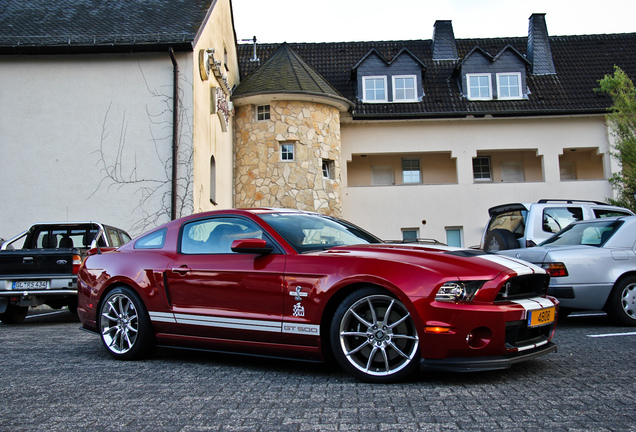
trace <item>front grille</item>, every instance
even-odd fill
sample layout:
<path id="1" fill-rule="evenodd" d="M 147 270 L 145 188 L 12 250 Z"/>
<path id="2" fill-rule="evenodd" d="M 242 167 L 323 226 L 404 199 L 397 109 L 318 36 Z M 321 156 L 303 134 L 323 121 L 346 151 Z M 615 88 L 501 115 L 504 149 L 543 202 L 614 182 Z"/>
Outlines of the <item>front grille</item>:
<path id="1" fill-rule="evenodd" d="M 548 341 L 553 329 L 554 324 L 542 326 L 541 327 L 529 328 L 526 321 L 520 321 L 506 322 L 506 332 L 505 339 L 507 348 L 518 348 L 547 341 Z"/>
<path id="2" fill-rule="evenodd" d="M 501 288 L 495 300 L 496 301 L 506 301 L 530 298 L 544 295 L 547 293 L 549 282 L 549 275 L 545 274 L 532 274 L 519 276 L 509 279 Z"/>

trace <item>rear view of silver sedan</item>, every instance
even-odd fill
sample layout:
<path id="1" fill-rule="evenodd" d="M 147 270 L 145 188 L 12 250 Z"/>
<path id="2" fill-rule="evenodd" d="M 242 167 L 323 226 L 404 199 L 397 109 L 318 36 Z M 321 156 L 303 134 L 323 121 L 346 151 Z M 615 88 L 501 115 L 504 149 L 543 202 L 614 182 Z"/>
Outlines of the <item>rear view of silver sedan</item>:
<path id="1" fill-rule="evenodd" d="M 551 276 L 548 294 L 558 298 L 561 304 L 561 314 L 576 310 L 604 310 L 618 325 L 636 326 L 636 216 L 598 219 L 574 222 L 536 247 L 501 251 L 500 254 L 518 258 L 545 268 Z"/>

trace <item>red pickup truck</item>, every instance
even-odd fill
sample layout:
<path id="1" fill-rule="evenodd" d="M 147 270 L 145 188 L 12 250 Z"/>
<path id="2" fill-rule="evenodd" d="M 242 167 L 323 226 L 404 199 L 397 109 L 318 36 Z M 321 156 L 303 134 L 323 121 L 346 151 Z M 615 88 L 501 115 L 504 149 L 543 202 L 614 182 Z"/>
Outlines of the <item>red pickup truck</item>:
<path id="1" fill-rule="evenodd" d="M 55 309 L 67 306 L 71 312 L 75 312 L 77 305 L 77 272 L 88 250 L 94 247 L 119 247 L 132 239 L 124 230 L 95 222 L 63 222 L 61 223 L 35 223 L 26 231 L 4 242 L 0 248 L 0 321 L 6 324 L 22 322 L 27 315 L 29 307 L 45 304 Z"/>

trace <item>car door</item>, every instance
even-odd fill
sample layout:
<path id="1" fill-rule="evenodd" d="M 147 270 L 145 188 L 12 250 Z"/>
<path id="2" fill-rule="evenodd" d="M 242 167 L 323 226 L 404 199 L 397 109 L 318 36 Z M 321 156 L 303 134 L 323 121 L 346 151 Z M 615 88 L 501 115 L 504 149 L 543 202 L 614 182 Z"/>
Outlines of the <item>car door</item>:
<path id="1" fill-rule="evenodd" d="M 224 216 L 191 221 L 182 226 L 176 258 L 170 263 L 166 272 L 167 292 L 177 322 L 183 334 L 208 338 L 265 342 L 281 342 L 283 278 L 286 255 L 263 231 L 256 223 L 245 218 Z M 232 241 L 241 238 L 263 238 L 274 248 L 271 253 L 263 254 L 231 252 Z"/>

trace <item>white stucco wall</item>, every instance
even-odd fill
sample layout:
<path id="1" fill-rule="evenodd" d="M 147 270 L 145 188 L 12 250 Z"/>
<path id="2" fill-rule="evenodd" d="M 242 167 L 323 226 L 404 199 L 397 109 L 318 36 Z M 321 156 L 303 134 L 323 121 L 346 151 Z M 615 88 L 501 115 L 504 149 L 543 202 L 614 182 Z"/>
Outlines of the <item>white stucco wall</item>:
<path id="1" fill-rule="evenodd" d="M 613 195 L 608 180 L 590 180 L 560 181 L 559 156 L 566 148 L 597 148 L 604 154 L 603 161 L 606 178 L 611 174 L 611 166 L 607 130 L 603 116 L 577 117 L 521 119 L 467 119 L 443 121 L 379 122 L 346 123 L 341 126 L 343 169 L 343 217 L 358 224 L 384 239 L 402 239 L 401 228 L 419 228 L 420 236 L 446 242 L 446 227 L 458 227 L 462 228 L 464 247 L 478 245 L 488 217 L 487 208 L 510 202 L 534 202 L 543 198 L 589 199 L 602 201 Z M 393 154 L 451 150 L 456 161 L 458 182 L 453 184 L 382 186 L 348 186 L 346 168 L 353 154 Z M 538 155 L 543 157 L 543 181 L 516 183 L 474 183 L 472 171 L 472 159 L 479 150 L 497 150 L 502 149 L 536 149 Z"/>
<path id="2" fill-rule="evenodd" d="M 6 239 L 37 221 L 96 220 L 123 228 L 136 235 L 149 224 L 155 225 L 170 218 L 151 216 L 169 208 L 172 132 L 172 92 L 173 68 L 168 52 L 156 54 L 121 54 L 54 56 L 5 56 L 0 61 L 0 143 L 2 165 L 0 169 L 0 236 Z M 191 146 L 192 136 L 192 91 L 191 76 L 181 75 L 180 80 L 180 95 L 184 108 L 181 113 L 181 142 Z M 176 54 L 181 69 L 189 74 L 192 69 L 191 54 Z"/>

